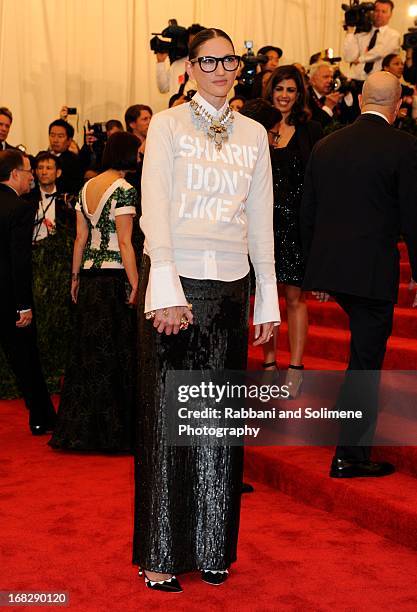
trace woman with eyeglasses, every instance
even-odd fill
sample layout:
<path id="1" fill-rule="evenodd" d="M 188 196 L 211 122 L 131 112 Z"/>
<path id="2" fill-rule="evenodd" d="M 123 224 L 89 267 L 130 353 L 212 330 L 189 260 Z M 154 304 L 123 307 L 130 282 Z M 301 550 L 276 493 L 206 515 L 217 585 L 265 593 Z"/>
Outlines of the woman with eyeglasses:
<path id="1" fill-rule="evenodd" d="M 273 213 L 272 180 L 267 133 L 258 123 L 231 111 L 226 98 L 233 85 L 240 60 L 228 35 L 217 28 L 198 33 L 190 45 L 187 72 L 199 88 L 190 102 L 154 115 L 149 128 L 142 180 L 142 217 L 140 223 L 145 235 L 145 247 L 140 279 L 138 312 L 139 386 L 139 441 L 135 458 L 135 525 L 133 559 L 144 573 L 147 588 L 179 593 L 182 589 L 175 574 L 199 570 L 203 581 L 217 586 L 227 579 L 229 566 L 236 560 L 243 462 L 243 447 L 221 445 L 170 446 L 165 437 L 166 414 L 175 409 L 168 396 L 167 376 L 173 371 L 245 370 L 247 363 L 249 297 L 249 253 L 256 272 L 257 284 L 254 319 L 256 346 L 267 342 L 279 320 L 279 312 L 274 264 L 272 219 Z"/>
<path id="2" fill-rule="evenodd" d="M 310 120 L 310 114 L 306 105 L 306 90 L 302 74 L 293 64 L 276 68 L 269 81 L 266 92 L 266 97 L 282 115 L 282 121 L 269 132 L 274 189 L 274 215 L 275 259 L 277 280 L 284 285 L 287 312 L 290 359 L 286 381 L 291 397 L 296 397 L 300 390 L 303 378 L 303 356 L 308 328 L 308 316 L 304 293 L 301 289 L 304 273 L 304 264 L 300 239 L 299 222 L 299 213 L 302 195 L 305 168 L 313 146 L 323 136 L 320 124 Z M 264 346 L 264 370 L 277 370 L 276 355 L 277 333 Z"/>

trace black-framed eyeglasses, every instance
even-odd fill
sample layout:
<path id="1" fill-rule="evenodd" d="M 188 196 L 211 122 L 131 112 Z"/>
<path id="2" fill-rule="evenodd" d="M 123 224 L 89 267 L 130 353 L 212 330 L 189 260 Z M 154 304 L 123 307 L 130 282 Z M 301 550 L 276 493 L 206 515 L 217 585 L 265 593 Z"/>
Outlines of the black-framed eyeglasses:
<path id="1" fill-rule="evenodd" d="M 217 68 L 219 62 L 221 62 L 223 67 L 225 71 L 233 71 L 237 69 L 239 65 L 241 57 L 237 55 L 228 55 L 223 57 L 204 56 L 200 57 L 190 60 L 190 64 L 198 63 L 200 67 L 203 72 L 214 72 Z"/>
<path id="2" fill-rule="evenodd" d="M 16 168 L 17 171 L 29 173 L 33 175 L 32 170 L 30 170 L 22 168 Z"/>

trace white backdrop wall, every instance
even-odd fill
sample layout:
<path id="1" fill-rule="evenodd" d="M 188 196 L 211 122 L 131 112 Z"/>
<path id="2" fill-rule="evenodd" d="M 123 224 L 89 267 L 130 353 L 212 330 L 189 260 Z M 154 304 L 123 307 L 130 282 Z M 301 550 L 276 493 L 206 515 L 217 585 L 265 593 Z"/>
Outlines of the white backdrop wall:
<path id="1" fill-rule="evenodd" d="M 84 119 L 103 121 L 112 118 L 123 119 L 125 109 L 132 103 L 147 103 L 156 111 L 167 106 L 168 96 L 158 93 L 155 81 L 155 57 L 148 47 L 152 32 L 157 32 L 166 26 L 169 18 L 175 17 L 181 25 L 187 26 L 194 22 L 225 29 L 235 42 L 237 52 L 242 53 L 244 39 L 254 39 L 255 50 L 265 44 L 276 44 L 285 50 L 281 63 L 299 61 L 306 64 L 311 54 L 327 47 L 333 47 L 337 55 L 343 39 L 341 0 L 79 0 L 0 0 L 0 104 L 12 109 L 15 118 L 8 140 L 13 144 L 24 143 L 33 154 L 47 146 L 47 125 L 56 118 L 62 104 L 78 107 L 79 143 Z M 392 25 L 402 32 L 413 24 L 406 11 L 410 2 L 397 0 Z"/>

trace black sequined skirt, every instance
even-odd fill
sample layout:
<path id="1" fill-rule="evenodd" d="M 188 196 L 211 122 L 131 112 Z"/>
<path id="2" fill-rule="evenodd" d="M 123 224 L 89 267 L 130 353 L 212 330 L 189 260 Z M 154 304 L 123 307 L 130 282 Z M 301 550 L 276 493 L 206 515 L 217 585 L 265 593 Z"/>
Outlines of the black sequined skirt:
<path id="1" fill-rule="evenodd" d="M 165 573 L 177 573 L 202 569 L 225 569 L 236 559 L 240 509 L 240 499 L 243 465 L 243 449 L 239 447 L 177 447 L 165 445 L 161 439 L 163 429 L 162 416 L 165 399 L 165 379 L 167 370 L 201 370 L 220 369 L 245 370 L 247 363 L 249 296 L 249 276 L 233 282 L 181 278 L 186 298 L 193 306 L 194 324 L 177 335 L 158 334 L 144 315 L 144 299 L 149 273 L 149 258 L 144 256 L 140 278 L 140 292 L 138 310 L 138 371 L 139 375 L 138 396 L 138 443 L 135 461 L 135 508 L 133 554 L 133 562 L 150 571 Z"/>
<path id="2" fill-rule="evenodd" d="M 55 429 L 49 444 L 52 448 L 113 452 L 132 452 L 135 429 L 134 423 L 136 354 L 136 311 L 126 306 L 126 286 L 127 278 L 124 270 L 114 269 L 81 272 L 80 287 L 76 308 L 73 333 Z"/>

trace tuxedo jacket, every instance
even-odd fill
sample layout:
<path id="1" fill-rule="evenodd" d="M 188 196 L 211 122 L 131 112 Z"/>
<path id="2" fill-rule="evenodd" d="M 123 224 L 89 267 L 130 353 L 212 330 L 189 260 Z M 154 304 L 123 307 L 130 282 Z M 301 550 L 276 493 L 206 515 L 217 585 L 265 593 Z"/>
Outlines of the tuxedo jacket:
<path id="1" fill-rule="evenodd" d="M 14 190 L 0 182 L 0 278 L 1 310 L 5 309 L 17 311 L 21 309 L 32 308 L 32 281 L 31 254 L 33 219 L 33 207 L 17 195 Z"/>
<path id="2" fill-rule="evenodd" d="M 300 229 L 306 260 L 304 289 L 345 293 L 363 297 L 396 301 L 399 281 L 399 255 L 397 244 L 400 234 L 406 239 L 413 276 L 417 279 L 417 139 L 389 125 L 385 119 L 375 114 L 363 114 L 351 125 L 329 135 L 315 145 L 307 167 L 300 216 Z"/>
<path id="3" fill-rule="evenodd" d="M 75 232 L 75 209 L 70 205 L 65 203 L 63 199 L 59 197 L 60 192 L 57 188 L 57 196 L 55 199 L 55 220 L 57 231 L 59 231 L 63 228 L 67 228 L 71 235 Z M 33 217 L 35 221 L 37 211 L 39 207 L 39 203 L 41 199 L 41 194 L 38 184 L 30 191 L 30 193 L 22 197 L 32 204 L 33 210 Z"/>

